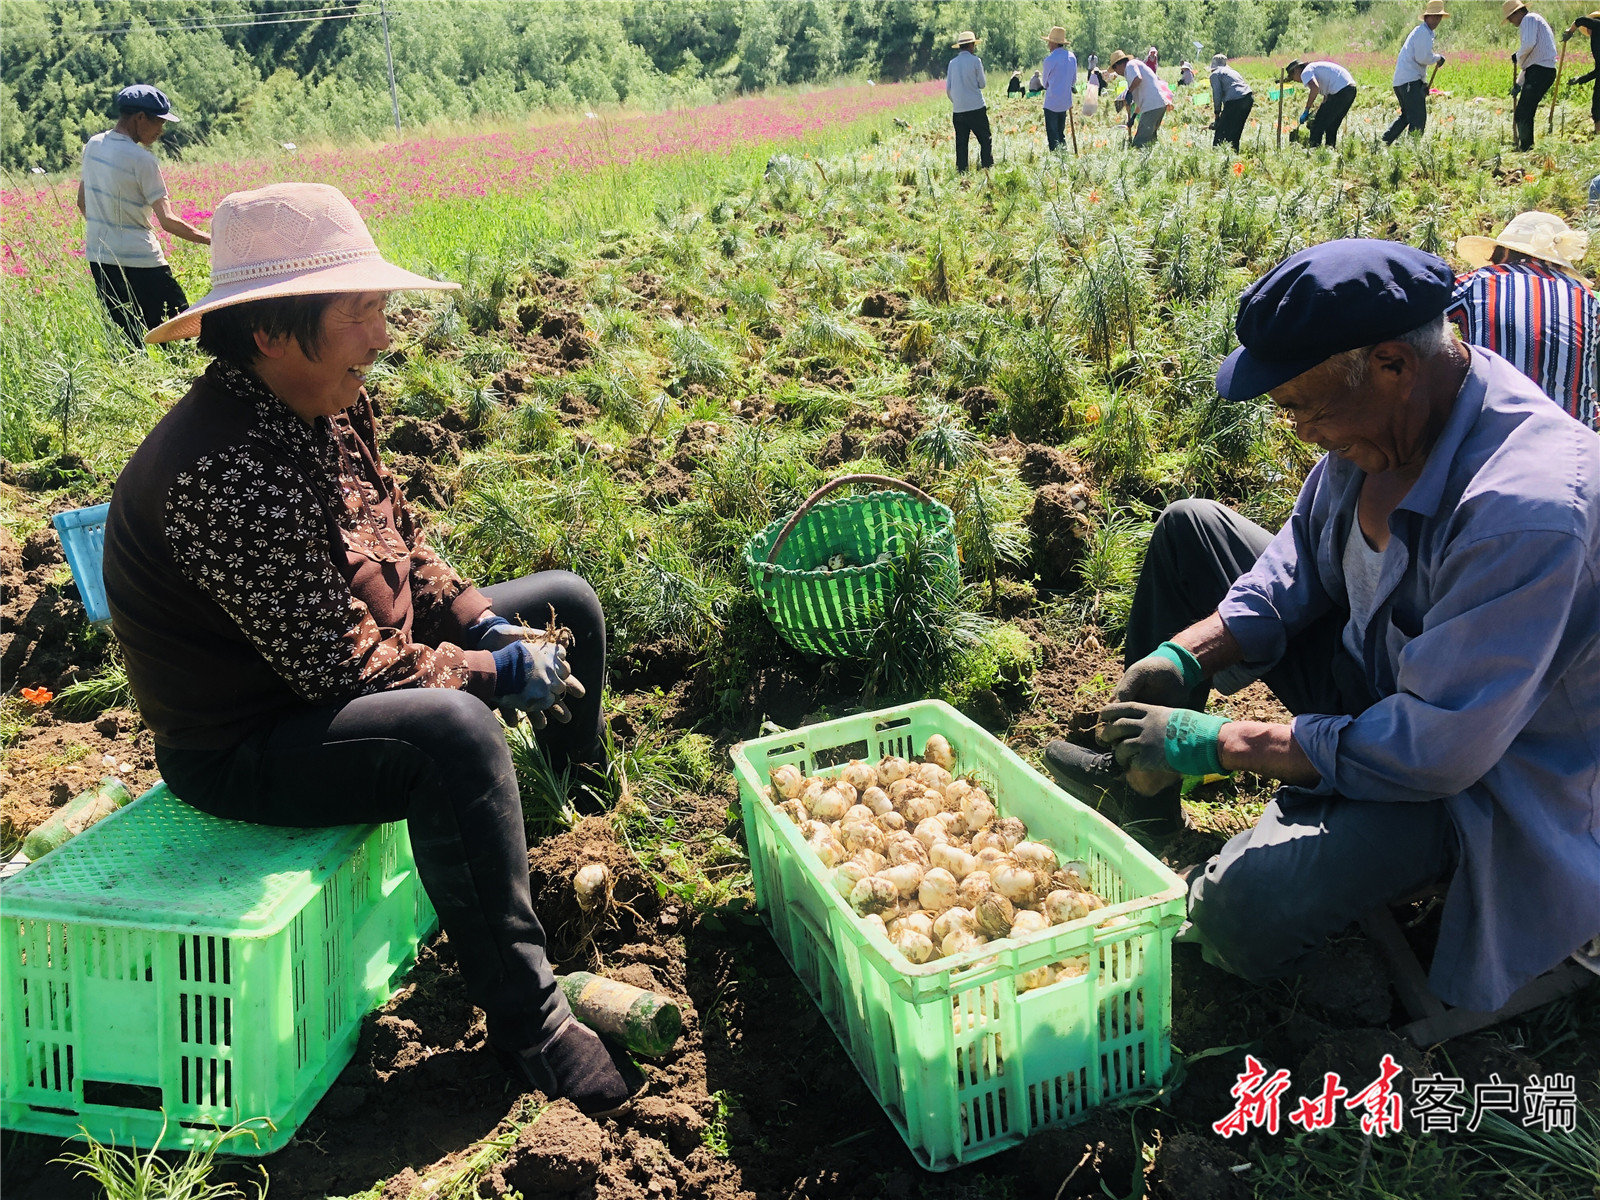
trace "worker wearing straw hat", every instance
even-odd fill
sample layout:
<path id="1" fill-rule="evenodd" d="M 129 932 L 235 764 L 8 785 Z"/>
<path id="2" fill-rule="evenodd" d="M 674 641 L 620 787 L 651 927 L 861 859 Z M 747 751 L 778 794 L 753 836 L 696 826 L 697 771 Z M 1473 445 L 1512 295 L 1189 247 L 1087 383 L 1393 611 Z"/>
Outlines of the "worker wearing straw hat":
<path id="1" fill-rule="evenodd" d="M 1434 52 L 1434 34 L 1442 20 L 1450 15 L 1445 9 L 1443 0 L 1428 0 L 1417 24 L 1406 38 L 1399 53 L 1393 79 L 1393 86 L 1401 112 L 1383 136 L 1385 143 L 1392 143 L 1408 130 L 1420 135 L 1425 131 L 1427 116 L 1427 95 L 1430 72 L 1446 60 Z"/>
<path id="2" fill-rule="evenodd" d="M 1595 748 L 1600 745 L 1600 439 L 1568 418 L 1502 357 L 1459 342 L 1445 317 L 1454 282 L 1447 262 L 1398 242 L 1353 238 L 1315 245 L 1284 260 L 1243 293 L 1235 325 L 1242 345 L 1219 366 L 1217 388 L 1224 401 L 1251 402 L 1265 393 L 1302 439 L 1326 451 L 1308 473 L 1288 520 L 1276 536 L 1216 502 L 1191 498 L 1169 505 L 1153 529 L 1125 628 L 1125 673 L 1096 724 L 1103 755 L 1067 740 L 1048 744 L 1044 758 L 1053 774 L 1122 819 L 1179 825 L 1182 778 L 1246 770 L 1282 783 L 1259 819 L 1188 876 L 1188 939 L 1216 963 L 1253 980 L 1284 974 L 1367 911 L 1436 883 L 1447 884 L 1428 987 L 1446 1004 L 1494 1012 L 1519 988 L 1581 949 L 1600 929 L 1600 805 Z M 1259 678 L 1294 716 L 1291 723 L 1257 722 L 1206 711 L 1211 688 L 1230 694 Z"/>
<path id="3" fill-rule="evenodd" d="M 181 800 L 218 817 L 291 827 L 407 821 L 420 878 L 448 936 L 471 1001 L 486 1012 L 487 1038 L 521 1085 L 593 1112 L 617 1109 L 644 1081 L 625 1056 L 574 1020 L 546 957 L 544 931 L 532 908 L 522 804 L 501 718 L 530 721 L 557 777 L 569 768 L 595 788 L 604 782 L 601 697 L 605 657 L 605 621 L 592 588 L 570 572 L 540 572 L 478 591 L 428 548 L 419 522 L 378 454 L 377 422 L 364 377 L 389 347 L 385 306 L 392 291 L 456 289 L 384 261 L 356 208 L 333 186 L 286 182 L 226 196 L 216 208 L 210 293 L 147 335 L 151 343 L 194 338 L 213 362 L 143 441 L 117 479 L 106 527 L 103 574 L 115 632 L 162 777 Z M 521 616 L 566 627 L 571 637 L 552 638 L 516 623 Z"/>
<path id="4" fill-rule="evenodd" d="M 959 34 L 952 45 L 959 51 L 950 61 L 947 69 L 946 92 L 951 104 L 956 146 L 955 151 L 957 172 L 967 172 L 970 139 L 976 135 L 980 152 L 980 168 L 987 169 L 993 166 L 992 137 L 983 91 L 987 84 L 983 65 L 977 54 L 977 38 L 973 31 L 968 30 Z"/>
<path id="5" fill-rule="evenodd" d="M 1066 45 L 1066 34 L 1063 27 L 1055 26 L 1043 37 L 1047 44 L 1047 53 L 1042 63 L 1041 72 L 1044 87 L 1043 114 L 1048 150 L 1056 150 L 1066 143 L 1066 126 L 1077 75 L 1077 59 Z"/>
<path id="6" fill-rule="evenodd" d="M 1545 18 L 1529 10 L 1524 0 L 1503 0 L 1502 9 L 1504 19 L 1519 29 L 1519 49 L 1512 55 L 1518 69 L 1519 88 L 1513 112 L 1516 151 L 1529 151 L 1533 147 L 1535 117 L 1540 104 L 1555 81 L 1557 62 L 1556 42 L 1551 27 Z"/>
<path id="7" fill-rule="evenodd" d="M 1154 72 L 1146 63 L 1132 57 L 1126 51 L 1118 50 L 1112 56 L 1108 65 L 1110 70 L 1124 77 L 1128 85 L 1125 99 L 1137 117 L 1137 126 L 1130 144 L 1136 149 L 1154 141 L 1167 109 L 1168 99 L 1162 95 Z"/>
<path id="8" fill-rule="evenodd" d="M 1210 65 L 1210 83 L 1214 115 L 1214 130 L 1213 147 L 1230 143 L 1236 152 L 1240 150 L 1240 139 L 1254 101 L 1253 91 L 1237 70 L 1229 66 L 1226 54 L 1219 53 L 1214 55 Z"/>
<path id="9" fill-rule="evenodd" d="M 1490 349 L 1512 363 L 1572 416 L 1593 428 L 1600 428 L 1600 378 L 1600 301 L 1579 275 L 1575 264 L 1587 251 L 1588 234 L 1569 228 L 1559 216 L 1532 210 L 1516 216 L 1496 237 L 1466 236 L 1456 242 L 1456 255 L 1475 269 L 1459 276 L 1448 313 L 1467 342 Z"/>
<path id="10" fill-rule="evenodd" d="M 1577 87 L 1587 83 L 1594 83 L 1591 94 L 1591 116 L 1595 132 L 1600 134 L 1600 9 L 1576 19 L 1563 34 L 1563 41 L 1569 40 L 1573 33 L 1580 30 L 1589 33 L 1591 54 L 1596 66 L 1591 71 L 1572 80 L 1571 86 Z"/>

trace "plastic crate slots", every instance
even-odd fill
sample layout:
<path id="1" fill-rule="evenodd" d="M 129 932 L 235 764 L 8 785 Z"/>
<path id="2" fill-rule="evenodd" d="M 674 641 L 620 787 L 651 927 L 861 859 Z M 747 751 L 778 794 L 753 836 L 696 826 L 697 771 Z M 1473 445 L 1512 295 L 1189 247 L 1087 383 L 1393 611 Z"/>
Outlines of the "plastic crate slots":
<path id="1" fill-rule="evenodd" d="M 163 1107 L 170 1121 L 162 1147 L 179 1148 L 210 1140 L 216 1129 L 255 1116 L 271 1116 L 278 1130 L 228 1145 L 230 1153 L 268 1153 L 288 1140 L 349 1059 L 363 1015 L 386 999 L 436 920 L 413 868 L 405 824 L 300 830 L 207 818 L 158 787 L 7 882 L 0 894 L 0 962 L 4 968 L 4 1077 L 0 1084 L 0 1122 L 8 1128 L 73 1137 L 81 1123 L 98 1139 L 149 1146 L 161 1130 Z"/>
<path id="2" fill-rule="evenodd" d="M 1183 883 L 1117 828 L 1063 793 L 992 736 L 942 702 L 923 701 L 740 744 L 733 752 L 759 905 L 775 939 L 921 1165 L 940 1171 L 1014 1146 L 1039 1128 L 1073 1122 L 1099 1103 L 1160 1084 L 1170 1063 L 1170 941 L 1184 914 Z M 760 795 L 772 767 L 792 763 L 806 775 L 827 774 L 855 757 L 874 763 L 886 755 L 916 758 L 931 733 L 946 735 L 957 753 L 955 774 L 976 777 L 1004 815 L 1022 817 L 1033 838 L 1051 843 L 1063 859 L 1082 859 L 1107 908 L 1023 940 L 993 943 L 953 958 L 912 966 L 852 912 L 795 826 Z M 1087 954 L 1088 973 L 1018 994 L 1015 980 L 1037 966 Z"/>

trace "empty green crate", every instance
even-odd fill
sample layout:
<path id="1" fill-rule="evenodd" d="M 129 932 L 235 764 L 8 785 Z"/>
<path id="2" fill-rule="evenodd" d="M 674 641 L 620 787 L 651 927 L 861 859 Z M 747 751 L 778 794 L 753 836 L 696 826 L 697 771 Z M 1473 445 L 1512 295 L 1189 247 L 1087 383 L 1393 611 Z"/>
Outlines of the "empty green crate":
<path id="1" fill-rule="evenodd" d="M 1183 882 L 1111 823 L 1052 784 L 991 735 L 942 702 L 926 701 L 837 720 L 737 745 L 733 750 L 758 904 L 781 949 L 822 1010 L 851 1058 L 922 1167 L 946 1170 L 1014 1146 L 1039 1129 L 1069 1124 L 1104 1102 L 1159 1085 L 1170 1064 L 1171 942 L 1185 912 Z M 808 775 L 825 774 L 855 757 L 874 763 L 887 754 L 916 757 L 931 734 L 943 733 L 957 753 L 956 773 L 978 777 L 1003 814 L 1025 820 L 1031 837 L 1089 865 L 1094 889 L 1109 905 L 1088 917 L 1023 939 L 992 942 L 964 955 L 913 966 L 848 906 L 795 825 L 763 796 L 770 768 L 791 763 Z M 1088 974 L 1019 995 L 1015 981 L 1027 971 L 1077 955 L 1089 955 Z"/>
<path id="2" fill-rule="evenodd" d="M 265 1154 L 285 1144 L 352 1056 L 362 1016 L 385 1001 L 437 921 L 416 876 L 405 823 L 306 829 L 268 827 L 206 816 L 158 786 L 0 885 L 0 990 L 4 1011 L 0 1123 L 9 1129 L 71 1137 L 82 1127 L 99 1140 L 150 1146 L 168 1119 L 163 1148 L 208 1143 L 216 1130 L 256 1116 L 270 1117 L 277 1130 L 227 1143 L 229 1153 Z"/>

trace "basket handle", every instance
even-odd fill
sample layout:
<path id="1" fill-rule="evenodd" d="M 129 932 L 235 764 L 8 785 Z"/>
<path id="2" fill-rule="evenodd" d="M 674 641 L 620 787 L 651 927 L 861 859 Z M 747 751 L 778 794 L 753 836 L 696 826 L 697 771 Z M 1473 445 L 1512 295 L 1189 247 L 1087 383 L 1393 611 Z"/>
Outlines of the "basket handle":
<path id="1" fill-rule="evenodd" d="M 856 483 L 872 483 L 903 491 L 926 503 L 937 503 L 934 498 L 909 483 L 886 476 L 867 473 L 840 476 L 824 484 L 807 497 L 785 525 L 774 542 L 765 561 L 769 564 L 773 563 L 780 547 L 798 521 L 817 503 L 825 496 L 836 489 Z"/>

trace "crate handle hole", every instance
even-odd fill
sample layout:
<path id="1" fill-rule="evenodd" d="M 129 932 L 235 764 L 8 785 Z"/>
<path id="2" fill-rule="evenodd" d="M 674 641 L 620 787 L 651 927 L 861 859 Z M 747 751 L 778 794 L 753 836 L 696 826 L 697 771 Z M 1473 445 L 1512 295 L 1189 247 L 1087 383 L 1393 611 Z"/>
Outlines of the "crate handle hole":
<path id="1" fill-rule="evenodd" d="M 108 1081 L 93 1080 L 85 1078 L 83 1082 L 83 1102 L 88 1104 L 159 1111 L 163 1108 L 163 1093 L 161 1087 Z"/>

